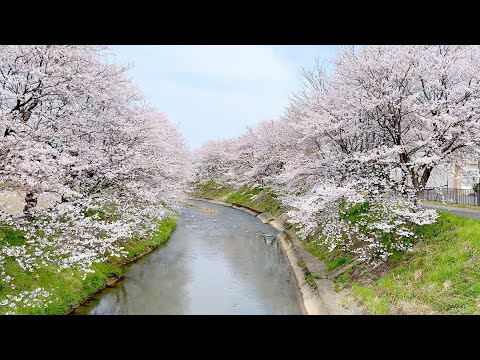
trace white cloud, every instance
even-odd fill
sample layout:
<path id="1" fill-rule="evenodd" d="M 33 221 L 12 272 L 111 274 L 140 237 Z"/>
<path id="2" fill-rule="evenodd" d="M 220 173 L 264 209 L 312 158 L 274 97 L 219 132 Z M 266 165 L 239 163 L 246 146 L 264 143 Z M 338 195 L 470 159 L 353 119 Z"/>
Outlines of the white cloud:
<path id="1" fill-rule="evenodd" d="M 163 46 L 129 46 L 133 59 L 136 63 L 148 67 L 154 74 L 171 74 L 198 75 L 216 80 L 242 82 L 263 80 L 268 81 L 291 81 L 291 74 L 286 64 L 282 62 L 271 47 L 246 45 L 193 45 L 189 46 L 177 45 Z"/>
<path id="2" fill-rule="evenodd" d="M 227 137 L 238 135 L 245 129 L 245 125 L 250 125 L 262 120 L 280 116 L 288 102 L 288 97 L 298 84 L 299 66 L 313 58 L 315 50 L 304 47 L 280 47 L 241 45 L 205 45 L 175 46 L 113 46 L 118 55 L 116 61 L 123 63 L 133 62 L 134 66 L 130 73 L 152 103 L 168 115 L 172 121 L 179 122 L 186 138 L 193 147 L 210 138 Z"/>

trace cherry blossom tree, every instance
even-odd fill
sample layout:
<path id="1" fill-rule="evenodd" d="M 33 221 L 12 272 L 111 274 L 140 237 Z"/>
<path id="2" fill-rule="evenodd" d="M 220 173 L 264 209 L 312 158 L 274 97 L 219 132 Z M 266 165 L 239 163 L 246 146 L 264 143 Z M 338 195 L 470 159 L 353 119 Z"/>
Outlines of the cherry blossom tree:
<path id="1" fill-rule="evenodd" d="M 236 161 L 236 152 L 234 149 L 234 140 L 209 140 L 202 144 L 199 148 L 192 152 L 194 180 L 199 181 L 204 181 L 213 180 L 226 182 L 235 176 L 231 171 L 231 167 L 232 163 L 230 153 L 234 156 L 233 157 Z"/>
<path id="2" fill-rule="evenodd" d="M 313 89 L 319 89 L 312 94 L 311 104 L 308 108 L 315 127 L 344 153 L 364 152 L 370 156 L 387 157 L 397 164 L 404 184 L 411 183 L 415 189 L 422 189 L 428 180 L 433 168 L 440 163 L 450 162 L 462 151 L 468 151 L 479 144 L 479 76 L 477 71 L 480 59 L 479 46 L 366 46 L 361 48 L 345 47 L 336 58 L 334 72 L 330 77 L 323 73 L 307 75 Z"/>
<path id="3" fill-rule="evenodd" d="M 292 150 L 292 139 L 295 135 L 292 128 L 287 122 L 280 120 L 270 120 L 260 122 L 254 127 L 247 129 L 246 133 L 236 139 L 236 147 L 242 155 L 238 156 L 243 160 L 233 164 L 237 178 L 241 179 L 246 183 L 253 186 L 275 186 L 277 180 L 277 176 L 281 174 L 290 154 Z"/>
<path id="4" fill-rule="evenodd" d="M 92 129 L 91 121 L 95 119 L 86 115 L 105 107 L 112 97 L 122 95 L 117 89 L 129 83 L 121 75 L 126 70 L 100 61 L 105 52 L 105 48 L 96 46 L 46 46 L 4 46 L 0 47 L 1 101 L 0 106 L 1 124 L 5 134 L 0 151 L 4 179 L 21 183 L 26 189 L 26 212 L 37 203 L 35 193 L 47 189 L 61 191 L 51 185 L 60 185 L 62 176 L 61 169 L 55 167 L 63 161 L 67 162 L 72 153 L 64 149 L 69 137 L 81 136 L 80 132 Z"/>
<path id="5" fill-rule="evenodd" d="M 480 48 L 476 46 L 378 46 L 344 47 L 333 61 L 333 67 L 328 71 L 318 64 L 313 70 L 304 70 L 304 87 L 293 99 L 282 119 L 272 122 L 263 122 L 230 142 L 230 156 L 218 159 L 224 165 L 217 169 L 219 179 L 229 177 L 251 185 L 270 186 L 287 195 L 283 199 L 284 204 L 291 206 L 291 221 L 297 224 L 303 236 L 314 236 L 332 248 L 338 248 L 358 254 L 361 259 L 385 259 L 394 251 L 408 250 L 412 245 L 414 234 L 411 229 L 413 224 L 421 225 L 435 221 L 437 213 L 423 208 L 417 198 L 418 191 L 424 188 L 434 168 L 453 166 L 460 159 L 477 159 L 480 142 L 480 77 L 478 70 L 480 63 Z"/>
<path id="6" fill-rule="evenodd" d="M 334 69 L 329 73 L 320 66 L 305 72 L 305 89 L 296 96 L 285 116 L 288 121 L 304 135 L 297 138 L 300 154 L 292 154 L 292 160 L 285 165 L 285 174 L 291 195 L 284 200 L 296 209 L 291 212 L 294 221 L 303 225 L 304 236 L 320 230 L 320 238 L 333 248 L 340 247 L 360 254 L 362 258 L 378 257 L 385 258 L 394 250 L 410 248 L 413 234 L 409 228 L 411 224 L 422 224 L 434 221 L 436 216 L 432 211 L 422 209 L 416 198 L 416 191 L 423 189 L 433 169 L 438 166 L 452 166 L 457 158 L 471 157 L 479 143 L 478 68 L 480 59 L 478 46 L 365 46 L 361 48 L 345 47 L 334 61 Z M 350 208 L 361 214 L 360 220 L 352 222 Z"/>
<path id="7" fill-rule="evenodd" d="M 10 215 L 0 211 L 0 220 L 25 234 L 29 246 L 4 245 L 0 249 L 0 279 L 14 287 L 14 278 L 3 270 L 3 260 L 8 256 L 12 256 L 21 268 L 29 272 L 53 263 L 61 269 L 76 268 L 88 273 L 92 264 L 113 257 L 125 257 L 124 242 L 132 239 L 152 236 L 157 229 L 160 220 L 172 215 L 174 202 L 182 197 L 190 174 L 189 151 L 177 127 L 169 121 L 165 115 L 147 104 L 135 85 L 125 75 L 126 68 L 112 64 L 107 60 L 108 48 L 96 46 L 1 46 L 0 51 L 0 126 L 4 133 L 0 143 L 0 181 L 20 185 L 26 192 L 24 214 Z M 47 192 L 57 195 L 58 201 L 47 209 L 36 207 L 36 195 Z M 22 293 L 6 304 L 14 306 L 17 300 L 27 296 L 48 298 L 48 288 L 32 293 Z"/>
<path id="8" fill-rule="evenodd" d="M 277 176 L 281 174 L 292 147 L 295 143 L 291 141 L 293 135 L 291 126 L 285 121 L 268 120 L 246 129 L 245 133 L 235 138 L 226 140 L 206 141 L 194 154 L 197 180 L 207 179 L 231 183 L 238 186 L 245 185 L 266 187 L 271 186 L 276 186 Z"/>

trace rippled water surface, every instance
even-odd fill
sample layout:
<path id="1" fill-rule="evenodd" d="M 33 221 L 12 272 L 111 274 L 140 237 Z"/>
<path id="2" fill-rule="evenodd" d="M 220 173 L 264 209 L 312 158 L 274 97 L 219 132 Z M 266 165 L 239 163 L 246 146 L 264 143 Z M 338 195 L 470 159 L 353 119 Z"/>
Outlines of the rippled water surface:
<path id="1" fill-rule="evenodd" d="M 185 206 L 179 209 L 180 217 L 177 226 L 166 247 L 156 250 L 133 264 L 127 269 L 125 278 L 115 286 L 106 290 L 77 310 L 75 314 L 301 314 L 302 310 L 294 278 L 278 243 L 274 237 L 278 232 L 268 225 L 261 223 L 258 219 L 239 210 L 201 201 L 188 201 L 195 206 Z"/>

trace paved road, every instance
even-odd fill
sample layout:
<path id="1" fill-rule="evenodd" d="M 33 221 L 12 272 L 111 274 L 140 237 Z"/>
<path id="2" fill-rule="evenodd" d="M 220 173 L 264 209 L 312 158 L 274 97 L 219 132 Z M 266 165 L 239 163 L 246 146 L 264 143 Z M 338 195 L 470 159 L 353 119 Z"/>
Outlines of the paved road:
<path id="1" fill-rule="evenodd" d="M 480 220 L 480 207 L 479 205 L 479 210 L 471 210 L 473 209 L 455 207 L 444 205 L 438 205 L 424 204 L 424 207 L 429 208 L 433 208 L 438 210 L 448 212 L 457 215 L 475 219 Z"/>

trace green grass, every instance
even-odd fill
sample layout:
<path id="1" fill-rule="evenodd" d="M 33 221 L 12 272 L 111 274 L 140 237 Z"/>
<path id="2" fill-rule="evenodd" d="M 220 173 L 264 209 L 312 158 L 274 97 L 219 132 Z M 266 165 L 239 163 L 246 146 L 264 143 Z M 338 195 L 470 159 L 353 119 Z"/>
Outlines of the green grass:
<path id="1" fill-rule="evenodd" d="M 99 219 L 103 221 L 116 221 L 120 219 L 120 215 L 116 213 L 117 208 L 115 208 L 117 207 L 113 204 L 109 206 L 105 206 L 102 210 L 96 209 L 87 209 L 84 213 L 85 217 L 90 217 L 96 215 L 98 215 Z"/>
<path id="2" fill-rule="evenodd" d="M 480 221 L 445 213 L 441 213 L 437 223 L 416 228 L 416 232 L 421 238 L 414 248 L 414 252 L 406 253 L 389 264 L 389 269 L 385 274 L 365 285 L 356 284 L 352 286 L 355 295 L 365 306 L 369 313 L 414 313 L 423 314 L 428 313 L 451 314 L 480 314 Z"/>
<path id="3" fill-rule="evenodd" d="M 392 255 L 381 271 L 373 270 L 364 265 L 359 265 L 333 279 L 338 292 L 340 285 L 351 286 L 353 294 L 370 314 L 406 313 L 423 314 L 431 313 L 448 314 L 480 314 L 480 221 L 446 213 L 441 213 L 437 223 L 414 228 L 418 238 L 413 252 L 399 252 Z M 301 240 L 306 249 L 315 256 L 326 263 L 327 273 L 348 262 L 351 258 L 342 251 L 336 250 L 329 252 L 326 246 L 311 239 Z"/>
<path id="4" fill-rule="evenodd" d="M 445 206 L 461 208 L 473 210 L 478 211 L 480 211 L 480 206 L 468 205 L 463 204 L 445 203 L 433 201 L 424 200 L 423 203 L 428 204 L 441 206 Z"/>
<path id="5" fill-rule="evenodd" d="M 321 279 L 320 275 L 316 274 L 308 274 L 305 278 L 305 282 L 308 283 L 313 282 L 315 280 Z"/>
<path id="6" fill-rule="evenodd" d="M 353 283 L 352 286 L 353 293 L 359 298 L 362 299 L 363 304 L 369 309 L 369 313 L 375 315 L 382 315 L 389 314 L 389 310 L 390 310 L 388 302 L 384 299 L 377 296 L 374 290 L 368 287 L 364 287 L 357 284 L 358 283 Z"/>
<path id="7" fill-rule="evenodd" d="M 261 212 L 269 212 L 273 215 L 277 215 L 281 213 L 283 209 L 278 199 L 278 195 L 269 189 L 257 187 L 254 188 L 246 186 L 236 189 L 234 187 L 213 181 L 209 181 L 200 185 L 199 183 L 193 185 L 194 189 L 192 193 L 192 196 L 215 199 L 238 204 L 245 205 Z"/>
<path id="8" fill-rule="evenodd" d="M 255 209 L 262 212 L 269 212 L 273 215 L 277 215 L 281 212 L 282 208 L 280 203 L 277 198 L 277 195 L 270 190 L 271 189 L 242 187 L 228 195 L 225 200 L 229 202 L 246 205 Z"/>
<path id="9" fill-rule="evenodd" d="M 191 195 L 197 197 L 215 199 L 222 199 L 229 194 L 234 191 L 234 188 L 225 184 L 211 180 L 204 183 L 195 183 L 191 184 L 193 189 Z"/>
<path id="10" fill-rule="evenodd" d="M 347 209 L 346 210 L 344 206 L 343 205 L 341 210 L 345 212 L 343 216 L 344 219 L 351 222 L 356 222 L 360 220 L 362 215 L 368 213 L 371 207 L 369 202 L 365 200 L 365 202 L 358 203 L 351 207 Z"/>
<path id="11" fill-rule="evenodd" d="M 0 225 L 0 247 L 4 244 L 12 245 L 15 246 L 19 246 L 24 244 L 25 242 L 24 234 L 13 229 L 12 228 L 5 225 Z"/>
<path id="12" fill-rule="evenodd" d="M 82 274 L 77 270 L 62 269 L 59 273 L 59 267 L 52 265 L 40 268 L 33 273 L 27 272 L 19 267 L 15 260 L 11 258 L 7 258 L 4 265 L 6 273 L 14 277 L 14 282 L 17 289 L 13 290 L 9 286 L 4 284 L 0 288 L 0 301 L 5 299 L 7 294 L 16 295 L 24 290 L 31 291 L 39 287 L 44 288 L 52 294 L 49 298 L 54 301 L 43 308 L 19 308 L 16 312 L 19 314 L 66 314 L 72 308 L 90 295 L 96 292 L 104 287 L 109 276 L 114 275 L 120 277 L 123 273 L 119 265 L 112 263 L 99 263 L 92 265 L 92 269 L 96 272 L 87 275 L 86 279 L 82 281 Z M 4 313 L 11 309 L 0 306 L 0 313 Z"/>
<path id="13" fill-rule="evenodd" d="M 176 225 L 177 219 L 175 218 L 170 218 L 159 222 L 159 225 L 155 234 L 151 237 L 147 239 L 133 239 L 127 243 L 125 247 L 128 252 L 127 258 L 129 259 L 134 258 L 144 253 L 153 248 L 155 248 L 166 244 L 172 232 Z"/>
<path id="14" fill-rule="evenodd" d="M 43 308 L 21 308 L 16 312 L 20 314 L 65 314 L 92 294 L 104 288 L 109 277 L 114 277 L 118 278 L 123 276 L 123 267 L 118 259 L 112 259 L 107 262 L 93 264 L 91 268 L 95 273 L 88 274 L 84 281 L 79 270 L 61 269 L 54 265 L 45 266 L 33 272 L 24 271 L 12 257 L 6 257 L 4 265 L 6 274 L 14 277 L 15 290 L 4 282 L 0 282 L 0 302 L 9 295 L 18 295 L 22 290 L 31 291 L 39 287 L 43 288 L 53 294 L 48 298 L 54 301 Z M 150 250 L 166 243 L 176 225 L 177 218 L 170 218 L 159 222 L 157 230 L 150 238 L 132 240 L 125 245 L 129 259 L 133 258 Z M 4 226 L 0 230 L 0 247 L 3 242 L 7 242 L 12 245 L 21 245 L 24 240 L 22 234 Z M 11 309 L 0 306 L 0 314 L 6 312 Z"/>
<path id="15" fill-rule="evenodd" d="M 437 223 L 414 228 L 418 238 L 413 252 L 398 252 L 389 257 L 388 262 L 379 270 L 371 269 L 364 265 L 358 265 L 333 279 L 337 291 L 344 286 L 351 287 L 353 294 L 370 314 L 406 313 L 421 314 L 435 313 L 444 314 L 480 314 L 480 221 L 442 212 Z M 326 263 L 327 274 L 351 260 L 351 256 L 337 249 L 330 252 L 324 244 L 314 241 L 315 236 L 302 240 L 304 247 L 312 254 Z M 360 206 L 345 215 L 354 220 L 362 212 Z"/>
<path id="16" fill-rule="evenodd" d="M 327 271 L 333 270 L 334 269 L 342 265 L 348 261 L 349 260 L 345 257 L 337 257 L 339 258 L 335 258 L 334 260 L 327 263 Z"/>
<path id="17" fill-rule="evenodd" d="M 328 271 L 334 270 L 335 269 L 349 261 L 351 259 L 351 255 L 345 253 L 339 250 L 335 249 L 333 251 L 329 251 L 327 246 L 319 242 L 312 241 L 312 238 L 302 239 L 298 236 L 306 250 L 319 259 L 325 263 Z"/>

